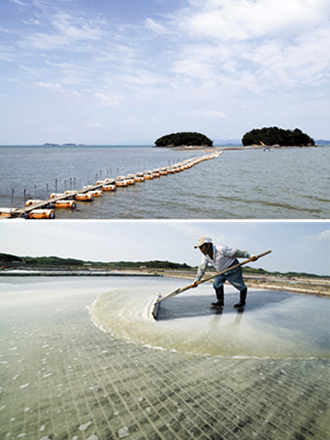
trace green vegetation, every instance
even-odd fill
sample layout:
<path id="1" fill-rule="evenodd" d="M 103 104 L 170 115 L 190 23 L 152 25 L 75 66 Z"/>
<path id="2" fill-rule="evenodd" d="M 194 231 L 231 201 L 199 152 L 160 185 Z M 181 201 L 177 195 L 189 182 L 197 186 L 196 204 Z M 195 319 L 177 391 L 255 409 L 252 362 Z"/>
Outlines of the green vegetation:
<path id="1" fill-rule="evenodd" d="M 243 272 L 248 275 L 261 275 L 279 277 L 283 276 L 289 278 L 300 278 L 298 277 L 306 278 L 304 277 L 313 278 L 330 278 L 329 276 L 321 276 L 313 274 L 301 272 L 289 272 L 283 273 L 276 271 L 273 272 L 267 271 L 261 268 L 251 268 L 248 266 L 246 266 L 242 268 Z"/>
<path id="2" fill-rule="evenodd" d="M 20 257 L 8 254 L 0 253 L 0 266 L 7 268 L 15 267 L 20 268 L 49 269 L 55 268 L 60 269 L 70 269 L 74 268 L 79 269 L 85 268 L 110 270 L 127 269 L 139 269 L 142 267 L 146 269 L 161 269 L 184 270 L 188 270 L 191 268 L 185 262 L 184 264 L 158 260 L 143 262 L 128 262 L 124 261 L 114 262 L 95 262 L 79 260 L 71 258 L 66 258 L 66 259 L 53 256 L 47 257 Z"/>
<path id="3" fill-rule="evenodd" d="M 158 147 L 166 147 L 187 146 L 212 146 L 214 142 L 204 135 L 199 133 L 193 132 L 181 132 L 178 133 L 166 135 L 160 138 L 155 141 L 155 145 Z"/>
<path id="4" fill-rule="evenodd" d="M 21 269 L 50 270 L 54 270 L 59 269 L 64 270 L 87 269 L 118 270 L 162 270 L 176 270 L 196 273 L 197 268 L 189 266 L 185 263 L 177 263 L 166 261 L 157 260 L 140 262 L 123 261 L 115 262 L 96 262 L 79 260 L 71 258 L 61 258 L 53 256 L 47 257 L 21 257 L 8 254 L 0 253 L 0 269 L 10 269 L 17 268 Z M 251 275 L 280 276 L 290 277 L 329 278 L 329 276 L 320 276 L 313 274 L 293 272 L 284 273 L 267 271 L 261 268 L 251 268 L 247 266 L 242 267 L 244 274 Z M 214 268 L 210 267 L 208 270 L 215 272 Z"/>
<path id="5" fill-rule="evenodd" d="M 292 131 L 293 130 L 287 130 L 281 129 L 277 127 L 265 127 L 261 129 L 254 129 L 244 135 L 242 139 L 242 143 L 244 146 L 253 145 L 265 145 L 270 146 L 274 145 L 287 146 L 304 146 L 315 145 L 314 140 L 306 134 L 301 131 L 300 129 L 296 128 Z"/>

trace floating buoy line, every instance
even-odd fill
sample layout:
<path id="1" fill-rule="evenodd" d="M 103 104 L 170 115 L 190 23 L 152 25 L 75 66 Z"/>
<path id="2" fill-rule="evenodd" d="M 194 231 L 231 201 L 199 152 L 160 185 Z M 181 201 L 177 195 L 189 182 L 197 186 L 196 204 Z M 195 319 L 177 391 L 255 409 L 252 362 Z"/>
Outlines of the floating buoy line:
<path id="1" fill-rule="evenodd" d="M 125 176 L 119 176 L 115 179 L 108 178 L 98 181 L 93 185 L 84 186 L 81 190 L 68 190 L 63 193 L 53 193 L 48 200 L 32 199 L 26 200 L 24 208 L 0 208 L 0 218 L 14 218 L 37 219 L 55 219 L 55 209 L 76 209 L 77 203 L 91 202 L 98 197 L 102 197 L 104 192 L 112 192 L 117 190 L 117 187 L 128 187 L 144 181 L 159 178 L 166 175 L 178 173 L 188 169 L 201 162 L 219 157 L 223 152 L 215 152 L 202 156 L 198 158 L 189 159 L 170 166 L 136 173 Z"/>

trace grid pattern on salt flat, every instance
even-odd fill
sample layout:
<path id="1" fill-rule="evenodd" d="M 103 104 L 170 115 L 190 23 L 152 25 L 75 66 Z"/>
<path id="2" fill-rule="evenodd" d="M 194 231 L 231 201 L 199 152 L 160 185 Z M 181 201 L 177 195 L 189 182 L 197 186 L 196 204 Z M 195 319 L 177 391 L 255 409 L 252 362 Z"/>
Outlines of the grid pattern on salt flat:
<path id="1" fill-rule="evenodd" d="M 245 360 L 196 357 L 154 350 L 117 340 L 94 327 L 85 308 L 79 306 L 53 307 L 39 305 L 37 309 L 29 308 L 8 314 L 5 309 L 0 311 L 0 439 L 107 440 L 120 438 L 139 439 L 226 439 L 301 440 L 329 438 L 329 362 L 317 360 Z"/>

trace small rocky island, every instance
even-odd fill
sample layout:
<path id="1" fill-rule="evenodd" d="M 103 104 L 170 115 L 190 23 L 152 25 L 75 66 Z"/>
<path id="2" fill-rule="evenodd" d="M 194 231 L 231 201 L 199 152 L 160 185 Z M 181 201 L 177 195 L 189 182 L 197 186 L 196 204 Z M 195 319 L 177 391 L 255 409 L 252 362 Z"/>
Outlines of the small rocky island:
<path id="1" fill-rule="evenodd" d="M 188 146 L 209 147 L 213 146 L 213 141 L 206 136 L 200 133 L 194 132 L 178 132 L 180 133 L 175 133 L 163 136 L 155 141 L 156 147 L 183 147 Z"/>
<path id="2" fill-rule="evenodd" d="M 287 130 L 276 127 L 265 127 L 260 129 L 254 129 L 249 132 L 245 133 L 242 139 L 242 144 L 245 146 L 257 145 L 264 146 L 297 146 L 301 147 L 306 146 L 315 146 L 315 141 L 309 136 L 301 131 L 300 129 L 296 128 L 293 130 Z"/>

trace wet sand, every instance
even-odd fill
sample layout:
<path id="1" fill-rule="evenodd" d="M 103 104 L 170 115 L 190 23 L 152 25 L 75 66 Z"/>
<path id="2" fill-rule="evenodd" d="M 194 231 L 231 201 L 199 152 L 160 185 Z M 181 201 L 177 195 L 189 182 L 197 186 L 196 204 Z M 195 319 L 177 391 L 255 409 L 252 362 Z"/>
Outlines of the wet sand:
<path id="1" fill-rule="evenodd" d="M 10 286 L 2 291 L 0 313 L 0 438 L 92 440 L 129 439 L 261 439 L 265 440 L 298 439 L 329 439 L 329 358 L 304 359 L 239 359 L 190 354 L 150 348 L 105 333 L 95 326 L 90 318 L 90 307 L 109 279 L 98 279 L 88 286 L 86 279 L 75 278 L 66 289 L 68 279 L 61 281 L 59 292 L 57 283 L 27 281 L 31 284 L 12 285 L 10 278 L 3 281 Z M 135 279 L 126 282 L 129 290 L 134 286 Z"/>

